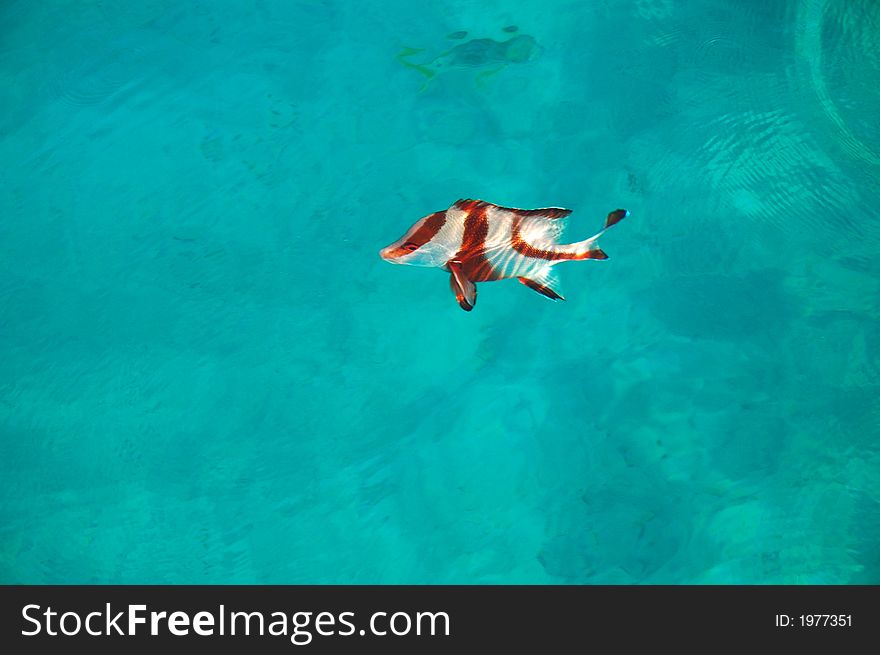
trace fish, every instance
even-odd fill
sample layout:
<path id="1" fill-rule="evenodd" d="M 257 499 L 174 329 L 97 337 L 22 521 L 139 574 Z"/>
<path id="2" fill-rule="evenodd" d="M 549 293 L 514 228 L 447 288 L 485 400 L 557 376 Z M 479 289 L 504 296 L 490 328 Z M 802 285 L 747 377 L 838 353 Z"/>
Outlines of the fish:
<path id="1" fill-rule="evenodd" d="M 510 64 L 523 63 L 533 60 L 540 55 L 542 48 L 533 37 L 523 34 L 518 34 L 504 41 L 499 41 L 489 38 L 472 39 L 457 45 L 451 49 L 437 56 L 430 62 L 421 64 L 412 62 L 408 58 L 423 51 L 416 48 L 404 48 L 397 58 L 400 63 L 419 72 L 429 79 L 445 71 L 460 69 L 481 69 L 485 75 L 493 74 Z"/>
<path id="2" fill-rule="evenodd" d="M 599 246 L 596 240 L 608 229 L 630 215 L 626 209 L 617 209 L 608 213 L 602 230 L 588 239 L 568 244 L 558 243 L 572 210 L 556 207 L 521 209 L 501 206 L 481 200 L 460 199 L 445 210 L 428 214 L 414 223 L 401 238 L 380 250 L 379 256 L 389 263 L 440 268 L 449 273 L 450 287 L 461 309 L 469 312 L 475 308 L 478 283 L 515 278 L 530 289 L 553 301 L 565 300 L 558 288 L 558 281 L 552 270 L 555 265 L 567 261 L 608 259 L 607 255 Z"/>

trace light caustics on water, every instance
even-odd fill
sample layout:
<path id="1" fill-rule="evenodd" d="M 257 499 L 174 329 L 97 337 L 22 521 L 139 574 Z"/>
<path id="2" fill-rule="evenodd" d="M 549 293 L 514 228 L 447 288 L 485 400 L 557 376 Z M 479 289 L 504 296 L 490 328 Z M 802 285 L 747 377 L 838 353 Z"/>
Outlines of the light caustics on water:
<path id="1" fill-rule="evenodd" d="M 838 28 L 843 30 L 848 43 L 855 48 L 861 47 L 874 49 L 856 55 L 866 69 L 878 65 L 880 58 L 880 4 L 872 1 L 856 3 L 836 2 L 829 3 L 825 0 L 802 0 L 796 5 L 795 48 L 801 65 L 806 69 L 810 87 L 814 91 L 825 116 L 835 129 L 842 151 L 874 167 L 880 167 L 880 154 L 870 145 L 856 135 L 842 115 L 837 103 L 830 92 L 826 80 L 823 34 L 834 19 L 829 15 L 833 9 L 846 12 L 841 18 Z M 880 111 L 879 101 L 874 111 Z M 865 89 L 871 81 L 865 81 Z M 877 98 L 880 102 L 880 93 Z"/>

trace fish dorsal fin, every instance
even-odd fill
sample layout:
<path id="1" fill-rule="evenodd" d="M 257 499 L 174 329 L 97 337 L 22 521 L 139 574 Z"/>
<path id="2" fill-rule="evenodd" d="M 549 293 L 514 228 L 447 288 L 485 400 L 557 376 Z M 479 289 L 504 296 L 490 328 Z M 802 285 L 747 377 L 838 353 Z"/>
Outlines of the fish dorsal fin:
<path id="1" fill-rule="evenodd" d="M 484 201 L 472 199 L 459 199 L 452 206 L 457 209 L 468 210 L 478 206 L 483 206 L 501 212 L 508 212 L 521 218 L 535 218 L 549 220 L 563 219 L 569 216 L 573 210 L 556 207 L 549 207 L 534 209 L 522 209 L 502 206 Z"/>
<path id="2" fill-rule="evenodd" d="M 452 208 L 464 211 L 470 211 L 479 206 L 492 206 L 492 204 L 484 201 L 473 199 L 458 199 L 452 206 Z"/>
<path id="3" fill-rule="evenodd" d="M 457 261 L 451 261 L 448 265 L 450 272 L 450 286 L 461 308 L 466 311 L 471 311 L 475 305 L 476 301 L 477 292 L 475 283 L 468 278 L 463 272 L 461 262 Z"/>
<path id="4" fill-rule="evenodd" d="M 553 207 L 549 207 L 545 208 L 542 208 L 527 210 L 512 208 L 507 208 L 512 212 L 523 217 L 530 217 L 546 219 L 548 220 L 561 219 L 568 217 L 572 212 L 572 210 L 563 208 Z"/>

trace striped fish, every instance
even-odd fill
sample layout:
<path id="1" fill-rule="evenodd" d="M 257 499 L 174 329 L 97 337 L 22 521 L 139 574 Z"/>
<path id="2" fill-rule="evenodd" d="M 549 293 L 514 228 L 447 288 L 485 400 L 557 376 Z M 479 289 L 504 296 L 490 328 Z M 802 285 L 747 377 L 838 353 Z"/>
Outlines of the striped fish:
<path id="1" fill-rule="evenodd" d="M 557 284 L 551 268 L 562 261 L 608 258 L 595 242 L 605 231 L 628 215 L 626 210 L 618 209 L 608 214 L 603 230 L 588 239 L 567 245 L 558 243 L 571 210 L 554 207 L 528 210 L 502 207 L 482 200 L 458 200 L 447 210 L 433 213 L 421 218 L 398 240 L 380 251 L 380 257 L 392 263 L 442 268 L 450 273 L 450 286 L 461 308 L 469 312 L 475 307 L 477 292 L 476 283 L 513 278 L 551 300 L 565 300 L 555 288 Z"/>

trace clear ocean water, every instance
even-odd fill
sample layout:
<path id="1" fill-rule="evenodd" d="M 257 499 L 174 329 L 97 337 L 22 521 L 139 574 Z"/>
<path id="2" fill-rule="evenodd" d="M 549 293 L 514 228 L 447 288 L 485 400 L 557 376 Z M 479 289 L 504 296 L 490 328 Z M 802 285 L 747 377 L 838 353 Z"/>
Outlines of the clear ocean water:
<path id="1" fill-rule="evenodd" d="M 9 1 L 0 11 L 0 583 L 880 583 L 880 39 L 880 3 L 869 0 L 390 1 Z M 417 219 L 465 196 L 520 207 L 563 206 L 574 210 L 566 236 L 575 241 L 595 233 L 609 210 L 625 206 L 633 215 L 601 239 L 610 261 L 562 264 L 564 303 L 552 303 L 513 281 L 481 285 L 476 310 L 461 312 L 441 271 L 389 266 L 376 254 Z M 528 47 L 502 47 L 519 34 Z"/>

